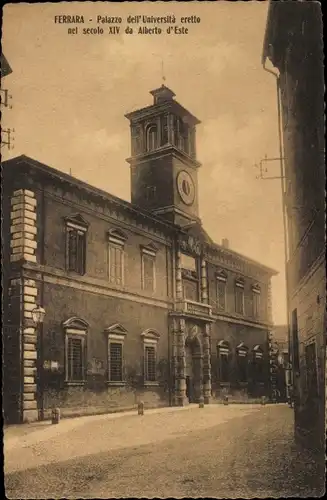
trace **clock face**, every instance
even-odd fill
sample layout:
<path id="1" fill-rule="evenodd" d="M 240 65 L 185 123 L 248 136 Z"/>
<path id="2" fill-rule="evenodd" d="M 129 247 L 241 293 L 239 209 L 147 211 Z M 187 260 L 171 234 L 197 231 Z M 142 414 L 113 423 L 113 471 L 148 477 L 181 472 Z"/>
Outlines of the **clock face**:
<path id="1" fill-rule="evenodd" d="M 186 205 L 190 205 L 194 202 L 195 194 L 195 188 L 194 183 L 191 176 L 187 172 L 183 170 L 184 171 L 180 171 L 177 177 L 177 184 L 178 192 L 182 200 Z"/>

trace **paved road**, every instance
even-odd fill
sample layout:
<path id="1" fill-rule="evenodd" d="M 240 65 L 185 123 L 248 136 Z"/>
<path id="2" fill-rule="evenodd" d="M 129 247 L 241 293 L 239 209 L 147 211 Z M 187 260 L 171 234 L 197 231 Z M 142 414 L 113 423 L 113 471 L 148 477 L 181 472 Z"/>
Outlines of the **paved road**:
<path id="1" fill-rule="evenodd" d="M 5 446 L 6 494 L 8 498 L 75 498 L 174 497 L 249 498 L 322 496 L 323 467 L 311 456 L 297 449 L 293 441 L 293 411 L 286 406 L 280 405 L 261 407 L 212 405 L 203 409 L 193 408 L 183 411 L 150 413 L 140 417 L 132 415 L 111 419 L 106 416 L 96 419 L 68 421 L 32 434 L 25 440 L 25 446 L 13 441 Z"/>

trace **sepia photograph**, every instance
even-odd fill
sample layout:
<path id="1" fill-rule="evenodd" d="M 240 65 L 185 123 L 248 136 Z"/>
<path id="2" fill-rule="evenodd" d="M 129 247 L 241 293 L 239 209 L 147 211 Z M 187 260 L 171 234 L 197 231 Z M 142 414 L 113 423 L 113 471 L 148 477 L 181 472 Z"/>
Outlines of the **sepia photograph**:
<path id="1" fill-rule="evenodd" d="M 5 497 L 10 499 L 177 498 L 319 498 L 325 495 L 326 375 L 325 147 L 323 21 L 320 2 L 308 0 L 218 1 L 204 1 L 8 3 L 2 7 L 1 76 L 2 321 L 2 418 Z"/>

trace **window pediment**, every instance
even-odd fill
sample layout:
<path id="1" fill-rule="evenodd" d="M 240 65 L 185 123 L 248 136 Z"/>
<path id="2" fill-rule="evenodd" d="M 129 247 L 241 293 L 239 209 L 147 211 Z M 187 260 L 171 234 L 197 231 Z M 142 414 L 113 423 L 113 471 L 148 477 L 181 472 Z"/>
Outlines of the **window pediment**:
<path id="1" fill-rule="evenodd" d="M 222 340 L 218 342 L 217 346 L 220 347 L 228 348 L 229 350 L 230 346 L 229 342 L 225 340 Z"/>
<path id="2" fill-rule="evenodd" d="M 237 278 L 235 281 L 235 286 L 237 287 L 244 288 L 245 281 L 244 278 Z"/>
<path id="3" fill-rule="evenodd" d="M 70 318 L 63 322 L 63 325 L 62 323 L 64 329 L 86 331 L 89 327 L 89 323 L 82 319 L 83 318 L 75 317 L 70 317 Z"/>
<path id="4" fill-rule="evenodd" d="M 155 256 L 158 250 L 158 248 L 152 243 L 151 243 L 147 245 L 141 245 L 141 249 L 142 253 L 144 253 L 150 255 Z"/>
<path id="5" fill-rule="evenodd" d="M 127 335 L 128 332 L 127 331 L 121 324 L 117 323 L 105 328 L 104 332 L 109 336 L 112 335 L 118 335 L 123 337 Z"/>
<path id="6" fill-rule="evenodd" d="M 242 342 L 241 342 L 236 348 L 238 355 L 242 357 L 246 356 L 248 354 L 248 350 L 249 350 L 247 346 Z"/>
<path id="7" fill-rule="evenodd" d="M 255 347 L 254 345 L 253 351 L 255 359 L 262 359 L 263 357 L 263 350 L 260 345 L 256 345 Z"/>
<path id="8" fill-rule="evenodd" d="M 226 355 L 230 354 L 230 345 L 228 341 L 222 340 L 220 341 L 219 341 L 217 345 L 218 351 L 218 353 L 222 355 Z"/>
<path id="9" fill-rule="evenodd" d="M 89 226 L 89 223 L 83 218 L 81 214 L 76 214 L 65 217 L 64 219 L 66 223 L 66 225 L 74 228 L 75 226 L 77 229 L 81 229 L 85 231 L 86 231 Z"/>
<path id="10" fill-rule="evenodd" d="M 160 338 L 160 334 L 157 330 L 153 329 L 147 329 L 141 333 L 141 337 L 145 340 L 153 340 L 158 341 Z"/>
<path id="11" fill-rule="evenodd" d="M 118 229 L 113 228 L 108 231 L 108 238 L 110 242 L 117 243 L 123 245 L 127 239 L 127 237 L 124 232 Z"/>
<path id="12" fill-rule="evenodd" d="M 217 280 L 226 282 L 227 280 L 227 274 L 224 270 L 220 270 L 216 272 L 216 278 Z"/>

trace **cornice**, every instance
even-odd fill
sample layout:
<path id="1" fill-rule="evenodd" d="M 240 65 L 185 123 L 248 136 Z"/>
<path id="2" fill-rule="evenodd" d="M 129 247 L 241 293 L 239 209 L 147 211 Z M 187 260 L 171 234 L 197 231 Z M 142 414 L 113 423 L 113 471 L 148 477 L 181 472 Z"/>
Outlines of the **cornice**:
<path id="1" fill-rule="evenodd" d="M 252 320 L 249 318 L 245 318 L 237 317 L 231 314 L 220 314 L 222 313 L 216 314 L 213 311 L 212 316 L 215 320 L 216 320 L 247 326 L 257 328 L 263 330 L 269 331 L 273 328 L 273 324 L 264 322 L 259 322 Z"/>
<path id="2" fill-rule="evenodd" d="M 173 100 L 169 100 L 158 104 L 153 105 L 153 104 L 125 114 L 125 117 L 130 120 L 131 124 L 135 124 L 140 121 L 146 118 L 153 116 L 157 116 L 165 112 L 169 112 L 173 111 L 175 114 L 184 118 L 187 117 L 193 126 L 202 123 L 196 117 L 185 108 L 177 101 Z"/>
<path id="3" fill-rule="evenodd" d="M 138 165 L 153 159 L 164 158 L 171 155 L 182 161 L 185 165 L 194 169 L 199 169 L 202 165 L 201 163 L 184 152 L 180 150 L 172 144 L 167 144 L 153 151 L 139 154 L 135 156 L 130 157 L 126 159 L 126 162 L 130 164 L 132 168 Z"/>
<path id="4" fill-rule="evenodd" d="M 129 291 L 122 287 L 113 288 L 108 281 L 86 276 L 73 275 L 49 266 L 24 263 L 22 266 L 22 272 L 24 277 L 38 281 L 43 281 L 50 284 L 63 286 L 74 289 L 77 291 L 84 291 L 97 294 L 130 301 L 164 309 L 172 309 L 173 301 L 167 297 L 167 300 L 159 298 L 146 296 L 139 293 Z"/>

